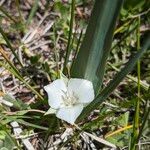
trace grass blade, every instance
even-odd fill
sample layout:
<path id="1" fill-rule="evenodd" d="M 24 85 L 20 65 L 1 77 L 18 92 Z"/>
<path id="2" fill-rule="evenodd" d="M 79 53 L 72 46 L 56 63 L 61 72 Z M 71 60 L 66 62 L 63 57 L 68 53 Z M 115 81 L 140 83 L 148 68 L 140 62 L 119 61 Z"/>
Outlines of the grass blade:
<path id="1" fill-rule="evenodd" d="M 9 60 L 9 59 L 2 48 L 0 46 L 0 52 L 2 55 L 6 60 L 10 67 L 9 67 L 1 62 L 0 61 L 0 66 L 2 66 L 12 73 L 12 74 L 22 82 L 35 94 L 42 100 L 44 100 L 42 96 L 32 87 L 27 83 L 17 69 Z"/>
<path id="2" fill-rule="evenodd" d="M 141 75 L 140 70 L 141 70 L 140 67 L 140 60 L 138 60 L 137 65 L 137 69 L 138 81 L 137 85 L 138 87 L 138 91 L 137 91 L 138 93 L 137 98 L 135 102 L 135 112 L 134 116 L 133 129 L 133 136 L 131 136 L 131 141 L 130 150 L 135 150 L 136 148 L 136 144 L 138 143 L 139 129 L 139 119 L 140 115 L 139 117 L 140 113 L 140 98 L 141 100 L 140 96 L 141 98 L 140 93 L 141 89 L 140 82 L 140 75 L 141 77 L 140 73 Z M 141 49 L 140 48 L 140 17 L 138 17 L 138 21 L 137 36 L 137 50 Z"/>
<path id="3" fill-rule="evenodd" d="M 81 39 L 83 34 L 83 30 L 82 30 L 79 37 L 76 47 L 75 53 L 73 58 L 72 62 L 71 66 L 72 64 L 71 68 L 73 66 L 76 58 L 79 51 L 79 47 L 81 42 Z"/>
<path id="4" fill-rule="evenodd" d="M 144 128 L 148 128 L 149 131 L 150 114 L 149 103 L 150 91 L 150 87 L 149 90 L 148 89 L 145 99 L 146 97 L 146 103 L 144 107 L 143 106 L 144 110 L 144 113 L 142 114 L 144 114 L 142 118 L 142 124 L 140 128 L 139 133 L 138 140 L 139 140 L 144 130 Z"/>
<path id="5" fill-rule="evenodd" d="M 96 94 L 97 94 L 100 89 L 102 82 L 105 69 L 106 60 L 107 60 L 110 49 L 112 39 L 115 25 L 116 23 L 117 17 L 120 11 L 120 9 L 122 5 L 123 0 L 114 0 L 113 3 L 109 0 L 96 0 L 95 3 L 91 16 L 91 17 L 84 39 L 82 43 L 76 60 L 71 69 L 71 77 L 78 78 L 83 78 L 92 81 Z"/>
<path id="6" fill-rule="evenodd" d="M 89 115 L 90 112 L 96 108 L 108 97 L 124 78 L 134 67 L 137 61 L 150 46 L 150 35 L 149 35 L 146 40 L 142 49 L 138 51 L 135 55 L 131 56 L 131 57 L 127 63 L 124 67 L 119 73 L 115 75 L 114 79 L 109 83 L 107 87 L 103 89 L 97 97 L 86 107 L 78 118 L 78 121 L 80 121 L 84 118 Z"/>
<path id="7" fill-rule="evenodd" d="M 20 60 L 19 59 L 19 58 L 14 49 L 11 45 L 11 44 L 6 35 L 1 27 L 0 28 L 0 32 L 7 44 L 7 45 L 10 49 L 17 60 L 19 64 L 23 67 L 23 66 Z"/>
<path id="8" fill-rule="evenodd" d="M 19 123 L 24 125 L 28 127 L 31 127 L 39 129 L 46 130 L 47 132 L 48 128 L 46 127 L 45 127 L 31 123 L 25 121 L 21 119 L 19 119 L 15 120 Z"/>
<path id="9" fill-rule="evenodd" d="M 141 87 L 147 91 L 149 88 L 150 87 L 148 83 L 144 82 L 141 80 L 140 79 L 140 83 Z M 125 76 L 132 81 L 135 81 L 133 82 L 138 83 L 138 79 L 136 77 L 129 75 Z M 119 69 L 112 64 L 108 62 L 107 64 L 113 69 L 118 72 L 121 70 Z"/>
<path id="10" fill-rule="evenodd" d="M 20 4 L 19 0 L 15 0 L 16 6 L 18 11 L 19 17 L 19 21 L 22 28 L 21 27 L 21 32 L 22 30 L 24 34 L 25 33 L 25 29 L 26 31 L 25 26 L 25 21 L 23 16 L 21 12 L 20 5 Z"/>
<path id="11" fill-rule="evenodd" d="M 17 69 L 11 62 L 4 51 L 2 47 L 0 45 L 0 52 L 1 54 L 12 68 L 16 74 L 20 75 L 19 71 Z"/>
<path id="12" fill-rule="evenodd" d="M 4 14 L 6 15 L 4 16 L 6 16 L 15 23 L 17 23 L 17 21 L 7 12 L 6 12 L 4 8 L 3 9 L 1 5 L 0 7 L 0 11 Z"/>
<path id="13" fill-rule="evenodd" d="M 71 9 L 71 15 L 70 24 L 69 28 L 70 28 L 69 32 L 68 41 L 66 53 L 64 65 L 64 71 L 67 70 L 67 65 L 71 51 L 71 40 L 72 42 L 71 38 L 72 40 L 73 28 L 74 19 L 75 13 L 74 15 L 75 7 L 75 0 L 72 0 Z"/>
<path id="14" fill-rule="evenodd" d="M 35 1 L 32 8 L 28 18 L 26 22 L 26 25 L 29 25 L 36 12 L 38 8 L 38 4 L 39 0 L 35 0 Z"/>
<path id="15" fill-rule="evenodd" d="M 15 138 L 13 138 L 9 132 L 8 132 L 6 127 L 1 123 L 0 124 L 0 129 L 4 131 L 11 140 L 16 146 L 18 150 L 22 150 L 22 149 L 18 143 Z"/>

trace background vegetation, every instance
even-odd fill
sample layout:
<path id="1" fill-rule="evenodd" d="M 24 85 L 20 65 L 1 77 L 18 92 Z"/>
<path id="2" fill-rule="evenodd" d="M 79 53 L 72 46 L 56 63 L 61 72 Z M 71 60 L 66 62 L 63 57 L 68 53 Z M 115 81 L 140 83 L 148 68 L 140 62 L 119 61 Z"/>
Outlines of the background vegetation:
<path id="1" fill-rule="evenodd" d="M 94 3 L 94 0 L 89 0 L 63 1 L 57 0 L 53 2 L 44 0 L 26 1 L 13 0 L 9 1 L 1 0 L 0 3 L 0 91 L 0 149 L 6 150 L 17 149 L 38 149 L 59 148 L 63 147 L 73 149 L 84 149 L 91 148 L 102 149 L 108 146 L 105 144 L 101 144 L 100 138 L 104 139 L 108 141 L 121 149 L 136 149 L 136 148 L 148 150 L 150 147 L 149 112 L 150 84 L 150 51 L 147 50 L 134 68 L 104 102 L 89 115 L 89 117 L 79 122 L 78 125 L 81 129 L 76 127 L 72 127 L 66 123 L 58 119 L 53 114 L 44 115 L 49 108 L 47 101 L 47 96 L 42 87 L 60 77 L 60 70 L 68 74 L 70 73 L 68 66 L 74 63 L 77 54 L 84 37 Z M 149 11 L 150 1 L 141 0 L 125 0 L 117 21 L 109 56 L 106 67 L 101 89 L 104 89 L 113 78 L 115 74 L 121 70 L 131 55 L 137 53 L 144 44 L 145 40 L 149 33 Z M 81 134 L 81 130 L 85 131 L 92 134 L 94 137 Z M 66 55 L 66 51 L 72 55 Z M 91 28 L 91 35 L 93 30 Z M 80 63 L 82 66 L 82 59 Z"/>

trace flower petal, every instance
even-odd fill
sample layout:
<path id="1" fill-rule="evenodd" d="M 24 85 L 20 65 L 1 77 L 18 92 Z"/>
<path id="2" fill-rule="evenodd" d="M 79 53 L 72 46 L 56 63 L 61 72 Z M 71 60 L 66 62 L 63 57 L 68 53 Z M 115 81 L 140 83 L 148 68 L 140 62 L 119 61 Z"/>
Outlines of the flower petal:
<path id="1" fill-rule="evenodd" d="M 60 108 L 56 114 L 57 117 L 63 120 L 64 120 L 69 123 L 73 125 L 75 121 L 82 111 L 83 109 L 83 105 L 81 104 L 76 105 L 71 107 L 66 107 Z"/>
<path id="2" fill-rule="evenodd" d="M 49 85 L 54 86 L 59 89 L 65 92 L 67 91 L 67 88 L 65 83 L 63 79 L 58 79 L 54 81 Z"/>
<path id="3" fill-rule="evenodd" d="M 84 79 L 80 79 L 74 78 L 75 79 L 70 79 L 68 83 L 68 91 L 71 92 L 72 92 L 79 98 L 79 102 L 82 103 L 90 103 L 93 99 L 94 101 L 94 91 L 92 82 Z"/>
<path id="4" fill-rule="evenodd" d="M 52 82 L 52 83 L 44 87 L 44 88 L 48 95 L 48 100 L 49 104 L 52 108 L 57 109 L 60 107 L 62 102 L 63 102 L 62 97 L 67 90 L 65 83 L 64 84 L 63 80 L 59 79 Z"/>

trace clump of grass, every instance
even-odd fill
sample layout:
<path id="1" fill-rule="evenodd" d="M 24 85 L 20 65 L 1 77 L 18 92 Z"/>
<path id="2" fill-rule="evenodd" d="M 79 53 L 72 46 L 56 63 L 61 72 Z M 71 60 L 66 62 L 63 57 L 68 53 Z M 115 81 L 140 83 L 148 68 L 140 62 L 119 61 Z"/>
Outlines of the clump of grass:
<path id="1" fill-rule="evenodd" d="M 49 142 L 49 138 L 53 138 L 57 144 L 49 146 L 56 148 L 72 145 L 77 149 L 81 149 L 94 146 L 98 149 L 102 149 L 108 147 L 116 147 L 123 148 L 127 147 L 132 150 L 136 149 L 138 145 L 147 136 L 143 136 L 147 123 L 149 111 L 148 106 L 149 91 L 150 87 L 148 83 L 150 81 L 147 73 L 149 68 L 147 62 L 149 55 L 149 51 L 145 51 L 150 48 L 150 37 L 144 34 L 148 32 L 145 24 L 147 24 L 148 2 L 129 2 L 128 0 L 123 4 L 123 0 L 115 0 L 113 3 L 109 0 L 96 0 L 88 24 L 86 17 L 89 16 L 85 13 L 92 10 L 90 9 L 92 1 L 87 2 L 83 1 L 78 2 L 74 0 L 64 3 L 60 1 L 43 3 L 42 1 L 36 0 L 33 4 L 16 0 L 16 14 L 12 15 L 9 10 L 5 10 L 3 6 L 8 7 L 7 3 L 0 6 L 0 10 L 2 19 L 9 22 L 10 26 L 6 29 L 2 22 L 0 26 L 0 60 L 0 75 L 2 78 L 0 96 L 2 103 L 0 106 L 0 115 L 1 125 L 0 134 L 3 133 L 0 139 L 6 148 L 29 148 L 24 142 L 18 143 L 22 138 L 29 138 L 34 136 L 44 142 L 38 146 L 42 149 L 48 149 Z M 44 115 L 49 108 L 46 96 L 42 87 L 61 76 L 62 72 L 70 78 L 83 78 L 89 80 L 93 83 L 96 96 L 94 100 L 86 107 L 78 118 L 76 126 L 71 126 L 60 120 L 53 114 Z M 17 137 L 9 130 L 13 128 L 10 123 L 14 121 L 18 122 L 23 131 L 21 136 L 21 134 Z M 72 129 L 72 135 L 68 136 L 66 131 L 68 127 Z M 91 145 L 86 141 L 79 144 L 73 144 L 86 139 L 90 138 L 89 142 Z M 5 144 L 9 136 L 10 144 Z M 12 90 L 15 94 L 14 97 L 10 96 Z M 15 23 L 20 25 L 20 27 L 11 25 Z M 145 52 L 144 59 L 139 60 Z M 105 145 L 96 144 L 94 140 Z M 23 7 L 29 10 L 24 12 Z M 25 98 L 26 92 L 29 98 Z M 87 25 L 86 34 L 84 31 Z M 28 141 L 32 147 L 32 142 Z M 76 25 L 77 21 L 80 26 Z"/>

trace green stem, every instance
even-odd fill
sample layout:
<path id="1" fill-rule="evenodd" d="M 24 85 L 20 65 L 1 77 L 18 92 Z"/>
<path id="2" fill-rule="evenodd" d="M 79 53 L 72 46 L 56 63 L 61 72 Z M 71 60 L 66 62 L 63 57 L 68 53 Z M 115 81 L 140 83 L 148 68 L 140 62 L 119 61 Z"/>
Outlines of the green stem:
<path id="1" fill-rule="evenodd" d="M 57 78 L 59 78 L 59 73 L 60 75 L 59 70 L 59 56 L 58 55 L 60 54 L 58 54 L 56 46 L 57 44 L 56 30 L 55 24 L 54 22 L 53 28 L 53 32 L 54 32 L 53 36 L 54 42 L 54 55 L 57 68 Z"/>
<path id="2" fill-rule="evenodd" d="M 136 148 L 136 144 L 138 143 L 139 129 L 139 123 L 140 107 L 140 93 L 141 89 L 140 82 L 140 69 L 141 71 L 140 66 L 140 60 L 138 60 L 137 65 L 137 69 L 138 81 L 137 86 L 138 86 L 137 90 L 138 94 L 137 99 L 135 106 L 135 113 L 134 117 L 133 130 L 133 137 L 131 139 L 131 145 L 130 150 L 135 150 Z M 138 19 L 137 37 L 137 50 L 141 49 L 140 48 L 140 16 Z"/>
<path id="3" fill-rule="evenodd" d="M 27 86 L 25 87 L 27 87 L 36 95 L 41 99 L 39 100 L 44 100 L 44 98 L 31 86 L 27 83 L 18 71 L 19 70 L 16 70 L 14 65 L 9 63 L 8 61 L 8 63 L 10 67 L 9 67 L 1 62 L 0 61 L 0 66 L 2 66 L 6 69 L 17 78 Z"/>
<path id="4" fill-rule="evenodd" d="M 76 58 L 78 53 L 81 41 L 81 40 L 83 33 L 83 29 L 80 34 L 76 48 L 75 52 L 71 66 L 71 70 L 73 65 L 74 65 L 75 61 Z"/>
<path id="5" fill-rule="evenodd" d="M 150 86 L 149 85 L 148 83 L 144 82 L 141 80 L 140 79 L 140 84 L 141 86 L 144 90 L 148 90 Z M 127 75 L 126 77 L 132 81 L 136 83 L 138 83 L 138 79 L 135 77 L 131 75 Z M 118 72 L 121 70 L 116 67 L 114 66 L 116 65 L 114 65 L 109 62 L 106 63 L 113 69 Z"/>
<path id="6" fill-rule="evenodd" d="M 19 20 L 21 24 L 22 28 L 21 27 L 22 30 L 21 31 L 25 32 L 25 22 L 23 16 L 21 12 L 19 1 L 20 0 L 16 0 L 16 5 L 19 15 Z"/>
<path id="7" fill-rule="evenodd" d="M 38 4 L 39 0 L 35 0 L 31 10 L 28 18 L 26 22 L 27 27 L 31 22 L 31 21 L 35 14 L 38 8 Z"/>
<path id="8" fill-rule="evenodd" d="M 64 65 L 64 72 L 67 68 L 67 65 L 71 51 L 71 40 L 73 32 L 73 27 L 74 19 L 75 13 L 74 15 L 75 7 L 75 0 L 72 0 L 71 9 L 71 15 L 70 24 L 69 28 L 70 28 L 69 32 L 68 41 L 66 53 Z"/>
<path id="9" fill-rule="evenodd" d="M 6 10 L 1 7 L 3 6 L 0 6 L 0 11 L 4 14 L 11 20 L 15 23 L 17 23 L 17 21 L 9 14 L 7 13 L 9 12 L 4 11 Z"/>
<path id="10" fill-rule="evenodd" d="M 22 150 L 22 149 L 18 143 L 15 138 L 13 138 L 11 134 L 8 132 L 6 127 L 1 123 L 0 122 L 0 127 L 7 135 L 16 146 L 18 150 Z"/>
<path id="11" fill-rule="evenodd" d="M 150 119 L 148 118 L 150 114 L 149 103 L 150 92 L 150 88 L 149 88 L 146 95 L 145 100 L 146 98 L 146 103 L 143 108 L 144 108 L 144 111 L 142 119 L 142 126 L 141 124 L 140 129 L 138 139 L 139 140 L 141 136 L 147 121 Z"/>
<path id="12" fill-rule="evenodd" d="M 23 66 L 20 60 L 19 59 L 19 58 L 16 53 L 10 42 L 7 37 L 5 33 L 1 27 L 0 28 L 0 32 L 7 44 L 7 45 L 10 49 L 17 60 L 18 62 L 21 66 L 22 68 Z"/>
<path id="13" fill-rule="evenodd" d="M 20 8 L 19 4 L 19 0 L 16 0 L 16 4 L 19 15 L 21 21 L 24 21 Z"/>

